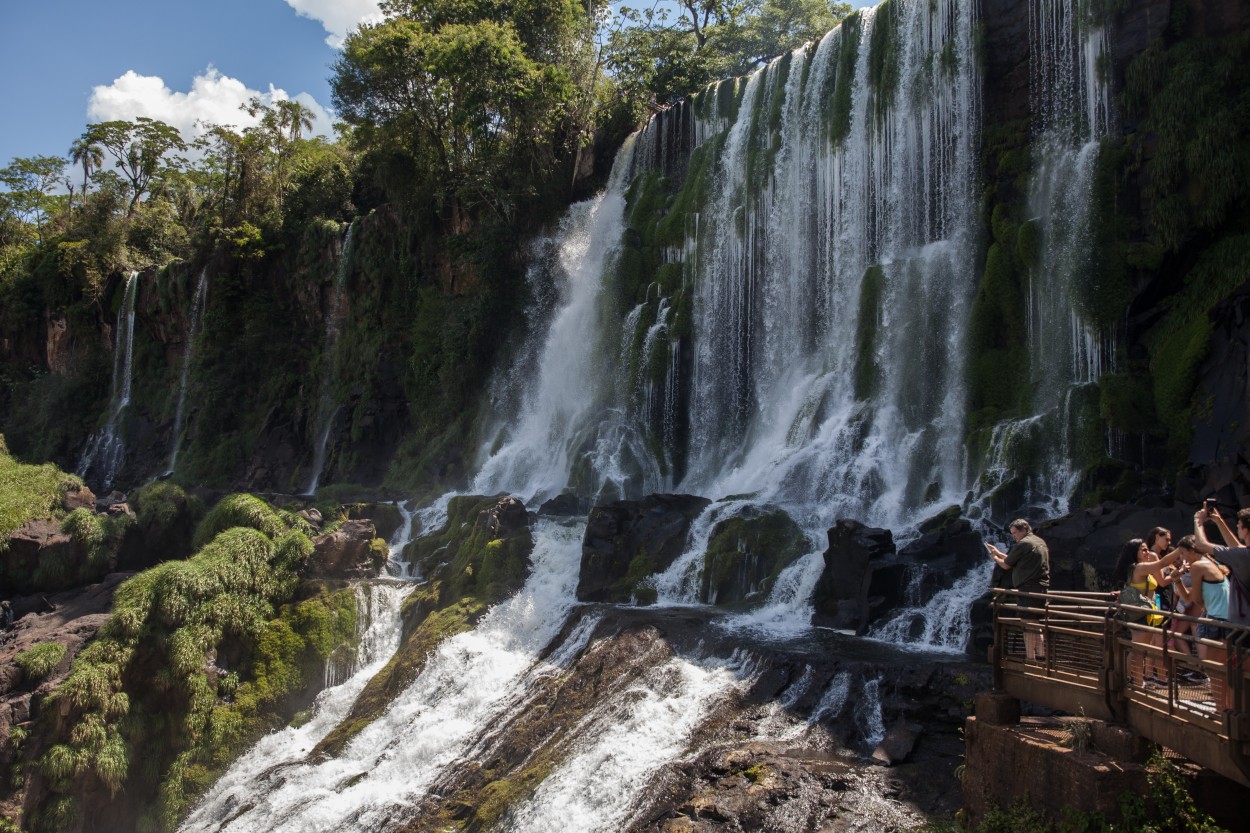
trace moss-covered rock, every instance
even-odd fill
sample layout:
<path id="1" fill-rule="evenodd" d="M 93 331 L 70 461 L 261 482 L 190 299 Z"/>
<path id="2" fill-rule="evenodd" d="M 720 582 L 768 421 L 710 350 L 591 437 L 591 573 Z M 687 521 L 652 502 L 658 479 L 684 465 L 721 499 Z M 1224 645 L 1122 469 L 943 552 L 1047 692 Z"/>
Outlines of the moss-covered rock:
<path id="1" fill-rule="evenodd" d="M 695 495 L 649 495 L 639 501 L 618 501 L 593 507 L 589 516 L 583 544 L 577 598 L 582 601 L 629 603 L 638 593 L 644 579 L 669 567 L 685 549 L 690 526 L 711 502 Z"/>
<path id="2" fill-rule="evenodd" d="M 780 572 L 809 550 L 809 542 L 801 529 L 785 511 L 777 510 L 746 513 L 719 522 L 713 530 L 705 555 L 701 598 L 706 604 L 729 605 L 768 595 Z"/>

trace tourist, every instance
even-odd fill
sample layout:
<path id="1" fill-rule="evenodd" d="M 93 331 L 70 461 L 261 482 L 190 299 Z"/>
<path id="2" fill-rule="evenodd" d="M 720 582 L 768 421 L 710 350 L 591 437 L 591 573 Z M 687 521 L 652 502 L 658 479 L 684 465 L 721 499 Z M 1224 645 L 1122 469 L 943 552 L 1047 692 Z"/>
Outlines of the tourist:
<path id="1" fill-rule="evenodd" d="M 1169 530 L 1163 527 L 1154 527 L 1147 535 L 1145 539 L 1146 545 L 1157 558 L 1162 558 L 1171 548 L 1172 535 Z M 1158 591 L 1158 597 L 1160 609 L 1170 611 L 1175 610 L 1175 598 L 1171 591 L 1171 584 L 1174 577 L 1169 569 L 1168 581 L 1160 584 Z"/>
<path id="2" fill-rule="evenodd" d="M 1208 503 L 1194 515 L 1194 549 L 1198 552 L 1209 555 L 1217 562 L 1229 568 L 1231 576 L 1237 580 L 1242 587 L 1250 587 L 1250 508 L 1240 510 L 1237 514 L 1236 535 L 1230 530 L 1212 502 Z M 1250 626 L 1250 606 L 1243 601 L 1241 592 L 1230 593 L 1230 601 L 1227 618 L 1232 623 Z M 1204 524 L 1209 520 L 1214 521 L 1228 546 L 1213 545 L 1207 537 Z"/>
<path id="3" fill-rule="evenodd" d="M 1123 587 L 1121 602 L 1129 602 L 1130 595 L 1135 606 L 1157 608 L 1156 589 L 1170 580 L 1171 572 L 1168 568 L 1182 558 L 1183 552 L 1178 548 L 1160 558 L 1149 548 L 1144 540 L 1133 538 L 1123 546 L 1115 568 L 1114 580 Z M 1161 614 L 1124 611 L 1129 620 L 1149 626 L 1149 630 L 1138 627 L 1130 628 L 1131 640 L 1162 649 L 1162 633 L 1158 629 L 1165 617 Z M 1148 687 L 1158 687 L 1166 684 L 1164 672 L 1153 651 L 1145 651 L 1146 666 L 1142 682 Z M 1129 595 L 1129 590 L 1137 592 Z"/>
<path id="4" fill-rule="evenodd" d="M 985 544 L 990 556 L 999 568 L 1006 571 L 1011 587 L 1024 593 L 1045 593 L 1049 586 L 1049 555 L 1047 546 L 1043 540 L 1034 533 L 1028 520 L 1016 519 L 1007 528 L 1014 542 L 1008 553 L 1004 553 L 991 543 Z M 1025 642 L 1026 658 L 1030 660 L 1043 660 L 1045 655 L 1044 635 L 1040 629 L 1034 631 L 1025 625 Z M 1045 602 L 1041 599 L 1021 597 L 1019 602 L 1022 607 L 1043 607 Z"/>
<path id="5" fill-rule="evenodd" d="M 1225 622 L 1228 617 L 1229 595 L 1228 569 L 1195 550 L 1195 536 L 1185 536 L 1178 544 L 1178 549 L 1185 551 L 1193 559 L 1189 564 L 1191 587 L 1178 583 L 1178 590 L 1184 597 L 1186 602 L 1200 606 L 1205 610 L 1204 617 Z M 1221 641 L 1227 637 L 1227 630 L 1219 625 L 1199 623 L 1196 632 L 1199 639 Z M 1199 657 L 1204 660 L 1224 661 L 1225 654 L 1224 650 L 1200 642 L 1198 646 Z"/>

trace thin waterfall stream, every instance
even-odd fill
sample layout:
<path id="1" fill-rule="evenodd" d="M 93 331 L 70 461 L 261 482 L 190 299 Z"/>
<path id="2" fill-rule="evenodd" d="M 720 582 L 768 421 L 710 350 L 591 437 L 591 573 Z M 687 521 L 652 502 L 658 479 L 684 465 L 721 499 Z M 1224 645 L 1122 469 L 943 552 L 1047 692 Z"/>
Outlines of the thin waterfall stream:
<path id="1" fill-rule="evenodd" d="M 125 460 L 125 440 L 122 419 L 130 404 L 133 379 L 133 366 L 135 310 L 139 286 L 138 273 L 132 270 L 127 277 L 114 331 L 114 362 L 107 423 L 91 439 L 78 466 L 79 476 L 97 478 L 103 492 L 110 490 Z"/>
<path id="2" fill-rule="evenodd" d="M 208 278 L 207 267 L 202 268 L 196 281 L 180 375 L 179 388 L 172 433 L 169 461 L 165 473 L 166 477 L 175 473 L 178 454 L 181 446 L 186 417 L 185 409 L 195 344 L 199 335 L 202 316 L 208 289 Z"/>

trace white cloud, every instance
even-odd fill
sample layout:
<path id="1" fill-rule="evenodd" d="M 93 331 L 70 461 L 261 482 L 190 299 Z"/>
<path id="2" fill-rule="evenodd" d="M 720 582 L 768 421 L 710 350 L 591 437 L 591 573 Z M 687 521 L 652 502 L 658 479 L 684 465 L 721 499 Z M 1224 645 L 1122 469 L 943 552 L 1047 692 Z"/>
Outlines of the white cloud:
<path id="1" fill-rule="evenodd" d="M 328 34 L 326 41 L 332 48 L 341 49 L 344 40 L 353 29 L 364 22 L 376 22 L 383 19 L 377 0 L 285 0 L 300 15 L 320 22 Z"/>
<path id="2" fill-rule="evenodd" d="M 252 90 L 239 80 L 223 75 L 211 65 L 204 72 L 194 78 L 189 92 L 172 91 L 159 76 L 143 76 L 129 70 L 110 84 L 95 87 L 88 103 L 87 117 L 90 122 L 117 120 L 132 120 L 139 116 L 159 119 L 179 129 L 185 139 L 190 140 L 204 132 L 203 123 L 226 125 L 241 129 L 256 124 L 258 120 L 239 108 L 253 97 L 259 97 L 263 104 L 293 98 L 306 106 L 314 113 L 313 135 L 332 135 L 333 118 L 308 92 L 291 96 L 284 90 L 270 85 L 267 92 Z"/>

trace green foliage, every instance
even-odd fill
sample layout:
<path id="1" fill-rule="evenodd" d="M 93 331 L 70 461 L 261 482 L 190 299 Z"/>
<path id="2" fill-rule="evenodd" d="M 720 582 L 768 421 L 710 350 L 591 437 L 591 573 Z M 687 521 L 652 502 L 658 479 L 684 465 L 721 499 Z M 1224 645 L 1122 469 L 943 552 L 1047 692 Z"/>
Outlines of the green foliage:
<path id="1" fill-rule="evenodd" d="M 1145 195 L 1149 201 L 1152 233 L 1166 251 L 1175 251 L 1199 233 L 1219 228 L 1250 196 L 1250 121 L 1244 117 L 1250 109 L 1250 33 L 1243 32 L 1226 36 L 1188 39 L 1168 47 L 1159 41 L 1133 59 L 1127 70 L 1121 103 L 1128 117 L 1142 119 L 1139 129 L 1154 134 L 1158 142 L 1146 166 Z"/>
<path id="2" fill-rule="evenodd" d="M 37 683 L 50 674 L 62 660 L 66 652 L 66 648 L 63 644 L 56 642 L 47 642 L 35 646 L 18 654 L 14 661 L 22 670 L 27 681 L 31 683 Z"/>
<path id="3" fill-rule="evenodd" d="M 261 499 L 249 494 L 235 494 L 225 498 L 212 508 L 197 527 L 193 543 L 195 549 L 201 548 L 223 531 L 236 527 L 248 527 L 259 531 L 273 539 L 284 525 L 276 511 Z"/>
<path id="4" fill-rule="evenodd" d="M 18 462 L 9 454 L 2 435 L 0 435 L 0 552 L 7 550 L 10 536 L 28 521 L 44 517 L 57 517 L 63 513 L 63 498 L 66 487 L 72 484 L 82 484 L 78 478 L 64 473 L 51 464 L 29 465 Z"/>
<path id="5" fill-rule="evenodd" d="M 251 496 L 224 500 L 225 506 L 202 530 L 212 530 L 233 520 L 239 524 L 222 529 L 189 560 L 165 562 L 124 582 L 116 591 L 113 612 L 95 639 L 75 658 L 68 677 L 51 696 L 66 716 L 60 733 L 38 763 L 55 790 L 46 807 L 55 808 L 59 793 L 77 792 L 83 779 L 93 779 L 114 794 L 124 789 L 139 806 L 160 800 L 151 822 L 161 829 L 172 828 L 187 805 L 243 747 L 280 722 L 291 695 L 320 681 L 323 659 L 340 644 L 354 645 L 356 616 L 353 592 L 321 592 L 296 604 L 286 604 L 294 594 L 298 569 L 313 547 L 291 515 L 276 512 Z M 176 491 L 149 492 L 149 511 L 157 521 L 177 499 Z"/>

